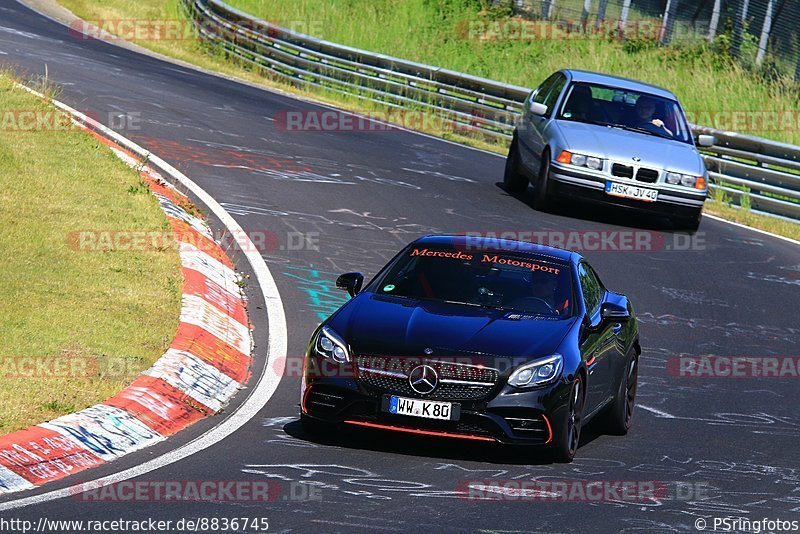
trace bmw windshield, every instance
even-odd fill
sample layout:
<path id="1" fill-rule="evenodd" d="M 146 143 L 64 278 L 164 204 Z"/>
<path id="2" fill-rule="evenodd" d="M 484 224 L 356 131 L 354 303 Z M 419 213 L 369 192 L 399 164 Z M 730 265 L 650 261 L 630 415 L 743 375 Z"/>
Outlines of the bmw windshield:
<path id="1" fill-rule="evenodd" d="M 478 252 L 419 246 L 405 251 L 386 272 L 370 285 L 370 289 L 376 293 L 418 299 L 428 299 L 463 304 L 512 310 L 526 314 L 551 316 L 560 318 L 570 316 L 573 304 L 572 283 L 569 265 L 543 256 L 497 252 Z"/>
<path id="2" fill-rule="evenodd" d="M 617 128 L 669 139 L 691 144 L 691 134 L 680 106 L 676 101 L 646 93 L 587 83 L 573 83 L 569 90 L 558 118 L 562 120 L 581 122 Z"/>

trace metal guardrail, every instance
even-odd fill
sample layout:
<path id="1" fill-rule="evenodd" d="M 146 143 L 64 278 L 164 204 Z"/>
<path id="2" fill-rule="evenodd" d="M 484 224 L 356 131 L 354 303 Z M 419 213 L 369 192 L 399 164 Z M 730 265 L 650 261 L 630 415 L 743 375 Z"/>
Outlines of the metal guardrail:
<path id="1" fill-rule="evenodd" d="M 298 87 L 316 87 L 394 108 L 417 110 L 435 115 L 444 123 L 455 129 L 477 135 L 492 143 L 507 143 L 530 89 L 362 50 L 318 39 L 289 30 L 247 14 L 219 0 L 181 0 L 202 38 L 217 45 L 240 60 Z M 800 147 L 755 137 L 693 125 L 694 132 L 715 135 L 717 142 L 713 147 L 702 149 L 711 180 L 710 189 L 723 192 L 740 203 L 747 199 L 753 209 L 774 215 L 800 220 Z"/>

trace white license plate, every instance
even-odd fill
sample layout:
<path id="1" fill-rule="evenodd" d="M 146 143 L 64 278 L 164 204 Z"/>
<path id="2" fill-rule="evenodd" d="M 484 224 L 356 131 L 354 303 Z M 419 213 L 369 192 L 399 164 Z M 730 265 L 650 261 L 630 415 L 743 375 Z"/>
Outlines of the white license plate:
<path id="1" fill-rule="evenodd" d="M 655 202 L 658 197 L 658 191 L 632 185 L 612 182 L 607 182 L 605 192 L 610 195 L 634 199 L 649 202 Z"/>
<path id="2" fill-rule="evenodd" d="M 450 420 L 453 410 L 453 404 L 447 402 L 429 401 L 418 399 L 412 399 L 395 396 L 391 396 L 389 400 L 388 412 L 393 414 L 404 415 L 431 419 Z"/>

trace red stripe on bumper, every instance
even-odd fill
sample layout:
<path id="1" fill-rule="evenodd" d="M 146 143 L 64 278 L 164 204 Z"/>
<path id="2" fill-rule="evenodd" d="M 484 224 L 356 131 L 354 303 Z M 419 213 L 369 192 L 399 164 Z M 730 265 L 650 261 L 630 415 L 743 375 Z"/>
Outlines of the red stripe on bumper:
<path id="1" fill-rule="evenodd" d="M 497 441 L 493 438 L 484 436 L 478 436 L 438 431 L 433 431 L 400 427 L 375 423 L 361 421 L 347 420 L 343 422 L 349 424 L 373 428 L 403 432 L 430 436 L 456 438 L 469 440 L 484 441 L 488 441 L 492 442 Z"/>

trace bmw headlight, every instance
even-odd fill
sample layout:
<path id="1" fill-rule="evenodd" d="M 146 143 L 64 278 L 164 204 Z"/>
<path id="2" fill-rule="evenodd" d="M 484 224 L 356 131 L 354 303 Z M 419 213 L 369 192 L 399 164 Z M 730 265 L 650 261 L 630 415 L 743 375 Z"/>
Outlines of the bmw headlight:
<path id="1" fill-rule="evenodd" d="M 318 354 L 337 363 L 345 363 L 350 361 L 350 354 L 347 345 L 341 337 L 330 328 L 325 326 L 319 332 L 315 345 L 315 349 Z"/>
<path id="2" fill-rule="evenodd" d="M 602 170 L 604 160 L 600 158 L 581 154 L 572 153 L 564 149 L 556 159 L 557 162 L 587 168 L 594 170 Z"/>
<path id="3" fill-rule="evenodd" d="M 530 388 L 542 386 L 553 383 L 560 377 L 563 366 L 563 358 L 560 354 L 556 354 L 549 357 L 521 366 L 512 373 L 508 381 L 509 385 L 520 388 Z"/>
<path id="4" fill-rule="evenodd" d="M 704 176 L 698 176 L 683 174 L 675 172 L 666 172 L 665 179 L 666 183 L 673 185 L 682 185 L 682 186 L 701 190 L 706 188 L 706 180 Z"/>
<path id="5" fill-rule="evenodd" d="M 571 164 L 579 166 L 585 166 L 587 158 L 587 156 L 579 154 L 572 154 L 571 159 Z"/>
<path id="6" fill-rule="evenodd" d="M 594 157 L 587 157 L 586 160 L 586 166 L 591 169 L 596 170 L 601 170 L 602 168 L 602 161 L 600 158 Z"/>

